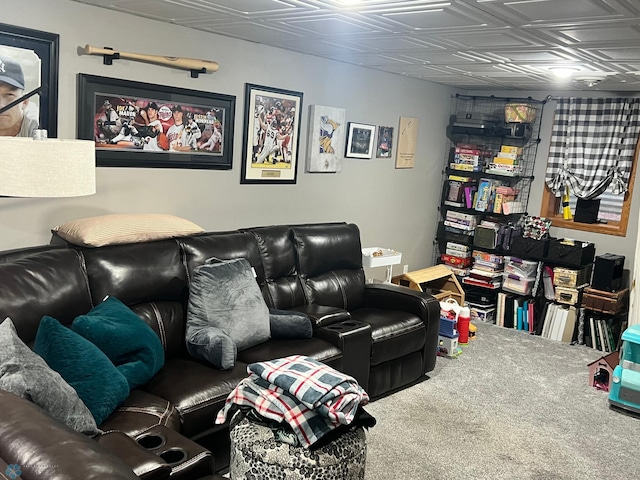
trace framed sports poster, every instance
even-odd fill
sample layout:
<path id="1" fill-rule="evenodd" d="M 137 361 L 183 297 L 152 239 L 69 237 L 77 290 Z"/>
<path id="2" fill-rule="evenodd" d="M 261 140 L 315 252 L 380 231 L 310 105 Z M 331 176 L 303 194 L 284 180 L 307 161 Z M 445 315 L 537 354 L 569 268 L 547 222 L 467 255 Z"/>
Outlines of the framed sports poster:
<path id="1" fill-rule="evenodd" d="M 235 96 L 219 94 L 89 75 L 79 73 L 78 126 L 78 138 L 95 141 L 97 166 L 150 167 L 204 169 L 231 169 L 235 108 Z"/>
<path id="2" fill-rule="evenodd" d="M 48 130 L 48 137 L 57 137 L 57 117 L 59 36 L 55 34 L 3 24 L 0 24 L 0 86 L 5 94 L 8 89 L 18 103 L 9 109 L 0 119 L 0 136 L 19 136 L 30 137 L 36 128 Z"/>
<path id="3" fill-rule="evenodd" d="M 246 84 L 245 93 L 245 110 L 241 184 L 295 184 L 297 179 L 297 171 L 301 116 L 303 93 L 250 84 Z"/>

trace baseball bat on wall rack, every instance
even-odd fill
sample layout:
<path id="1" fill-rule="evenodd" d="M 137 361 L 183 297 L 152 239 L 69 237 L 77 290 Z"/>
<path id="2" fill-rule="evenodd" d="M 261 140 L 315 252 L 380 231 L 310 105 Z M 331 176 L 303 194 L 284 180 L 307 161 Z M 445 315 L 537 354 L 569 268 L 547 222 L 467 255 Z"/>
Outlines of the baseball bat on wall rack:
<path id="1" fill-rule="evenodd" d="M 103 56 L 103 62 L 107 65 L 111 65 L 114 59 L 126 59 L 181 69 L 190 71 L 193 78 L 197 78 L 200 73 L 210 73 L 218 71 L 218 63 L 213 61 L 182 57 L 174 57 L 162 56 L 128 52 L 112 49 L 107 47 L 101 48 L 85 44 L 85 48 L 79 47 L 79 53 L 89 55 L 99 55 Z"/>

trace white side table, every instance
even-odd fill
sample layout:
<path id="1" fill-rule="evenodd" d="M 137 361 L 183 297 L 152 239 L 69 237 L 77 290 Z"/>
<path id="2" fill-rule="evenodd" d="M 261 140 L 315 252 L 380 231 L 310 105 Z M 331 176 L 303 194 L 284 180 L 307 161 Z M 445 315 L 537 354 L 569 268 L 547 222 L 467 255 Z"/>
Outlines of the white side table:
<path id="1" fill-rule="evenodd" d="M 392 265 L 400 264 L 402 256 L 401 253 L 391 249 L 378 247 L 368 247 L 362 249 L 362 260 L 363 266 L 371 268 L 386 266 L 387 267 L 386 276 L 384 283 L 391 283 L 392 273 Z"/>

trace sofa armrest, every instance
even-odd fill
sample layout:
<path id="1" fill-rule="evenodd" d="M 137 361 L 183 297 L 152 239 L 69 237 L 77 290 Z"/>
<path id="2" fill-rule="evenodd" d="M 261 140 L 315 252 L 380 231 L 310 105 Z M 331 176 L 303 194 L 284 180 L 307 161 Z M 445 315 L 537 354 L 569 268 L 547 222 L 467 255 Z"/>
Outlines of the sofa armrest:
<path id="1" fill-rule="evenodd" d="M 99 444 L 125 462 L 141 480 L 162 480 L 169 479 L 171 472 L 171 466 L 161 458 L 148 450 L 142 447 L 132 438 L 120 431 L 109 431 L 98 437 L 97 440 Z"/>
<path id="2" fill-rule="evenodd" d="M 323 327 L 347 320 L 351 318 L 350 313 L 342 308 L 313 304 L 306 305 L 291 308 L 290 310 L 300 312 L 306 314 L 310 319 L 314 328 Z"/>
<path id="3" fill-rule="evenodd" d="M 425 372 L 431 371 L 435 366 L 438 341 L 440 310 L 439 301 L 431 294 L 410 289 L 410 288 L 393 284 L 366 284 L 363 308 L 370 308 L 395 310 L 409 312 L 421 318 L 426 327 L 425 362 Z"/>
<path id="4" fill-rule="evenodd" d="M 431 318 L 439 320 L 439 301 L 429 293 L 421 292 L 406 287 L 393 284 L 365 284 L 364 308 L 372 308 L 405 311 L 410 312 L 426 321 Z"/>
<path id="5" fill-rule="evenodd" d="M 363 389 L 367 392 L 369 381 L 371 346 L 371 326 L 363 322 L 352 320 L 346 320 L 323 327 L 316 328 L 314 331 L 314 336 L 327 341 L 340 349 L 343 354 L 343 362 L 342 371 L 347 374 L 355 378 Z"/>
<path id="6" fill-rule="evenodd" d="M 138 479 L 129 466 L 98 444 L 94 439 L 74 431 L 50 417 L 30 402 L 0 389 L 0 403 L 2 407 L 0 414 L 0 457 L 5 463 L 19 466 L 23 478 L 33 479 L 76 480 L 134 480 Z"/>

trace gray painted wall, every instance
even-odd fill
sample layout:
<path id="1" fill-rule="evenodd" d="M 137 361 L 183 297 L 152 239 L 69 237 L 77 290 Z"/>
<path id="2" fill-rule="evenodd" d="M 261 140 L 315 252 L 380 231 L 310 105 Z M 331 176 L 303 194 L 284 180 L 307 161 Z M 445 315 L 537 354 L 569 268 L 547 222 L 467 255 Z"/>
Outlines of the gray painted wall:
<path id="1" fill-rule="evenodd" d="M 65 220 L 108 213 L 143 212 L 171 213 L 189 219 L 212 231 L 271 224 L 331 221 L 355 222 L 361 229 L 363 245 L 393 248 L 404 253 L 403 261 L 413 270 L 430 265 L 436 222 L 436 203 L 439 196 L 450 95 L 455 91 L 446 87 L 304 55 L 117 13 L 64 0 L 28 0 L 20 2 L 0 0 L 1 22 L 60 34 L 59 138 L 76 138 L 76 79 L 78 72 L 229 94 L 237 96 L 233 170 L 221 171 L 122 168 L 97 168 L 97 195 L 73 199 L 24 199 L 4 198 L 0 203 L 0 250 L 47 243 L 50 237 L 49 229 Z M 240 185 L 245 82 L 304 92 L 300 148 L 301 156 L 296 185 Z M 400 116 L 417 117 L 420 122 L 416 166 L 412 169 L 395 169 L 394 159 L 343 160 L 342 172 L 337 174 L 308 174 L 304 172 L 308 107 L 313 104 L 346 108 L 348 121 L 397 127 Z M 205 58 L 220 62 L 219 72 L 192 80 L 188 72 L 123 60 L 106 67 L 99 56 L 78 56 L 77 48 L 86 44 L 159 55 Z M 377 279 L 384 276 L 383 268 L 371 272 Z"/>
<path id="2" fill-rule="evenodd" d="M 76 80 L 78 72 L 228 94 L 237 96 L 233 170 L 215 171 L 126 168 L 97 168 L 97 195 L 73 199 L 23 199 L 3 198 L 0 204 L 1 250 L 49 242 L 51 227 L 70 219 L 109 213 L 146 212 L 169 213 L 187 218 L 212 231 L 271 224 L 332 221 L 355 222 L 361 229 L 363 246 L 382 246 L 399 250 L 412 271 L 432 264 L 432 242 L 435 232 L 446 141 L 444 133 L 449 114 L 451 95 L 455 89 L 260 45 L 121 14 L 64 0 L 0 0 L 1 22 L 60 34 L 59 138 L 76 138 Z M 304 92 L 300 148 L 301 154 L 297 185 L 239 185 L 242 144 L 245 82 Z M 415 169 L 395 170 L 393 159 L 344 160 L 341 174 L 309 174 L 304 172 L 308 106 L 314 104 L 346 108 L 348 121 L 397 127 L 400 116 L 417 117 L 420 122 Z M 86 44 L 159 55 L 205 58 L 220 62 L 219 72 L 192 80 L 187 72 L 123 60 L 115 61 L 112 66 L 104 66 L 100 57 L 77 55 L 77 48 Z M 627 255 L 626 267 L 633 265 L 640 201 L 640 189 L 636 187 L 627 237 L 615 237 L 554 228 L 551 234 L 595 242 L 598 254 L 608 251 Z M 549 103 L 545 109 L 529 211 L 539 213 L 554 103 Z M 530 96 L 540 99 L 556 94 L 585 96 L 585 92 L 494 92 L 489 93 L 501 96 Z M 381 279 L 385 272 L 378 268 L 368 274 Z M 401 266 L 395 266 L 394 274 L 401 272 Z"/>

